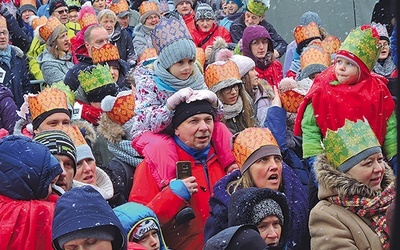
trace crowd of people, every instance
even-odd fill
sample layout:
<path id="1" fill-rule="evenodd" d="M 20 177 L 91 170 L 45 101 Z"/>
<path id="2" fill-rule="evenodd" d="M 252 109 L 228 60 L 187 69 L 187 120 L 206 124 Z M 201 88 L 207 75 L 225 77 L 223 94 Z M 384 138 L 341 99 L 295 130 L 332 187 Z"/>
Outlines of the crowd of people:
<path id="1" fill-rule="evenodd" d="M 166 0 L 133 1 L 121 0 L 42 0 L 9 0 L 0 2 L 0 249 L 177 249 L 276 249 L 287 250 L 328 249 L 390 249 L 393 208 L 396 196 L 395 180 L 397 172 L 397 98 L 388 86 L 398 75 L 396 19 L 388 12 L 366 24 L 351 30 L 343 40 L 329 34 L 317 12 L 306 11 L 293 29 L 293 41 L 287 43 L 268 20 L 269 0 L 224 0 L 220 1 Z"/>

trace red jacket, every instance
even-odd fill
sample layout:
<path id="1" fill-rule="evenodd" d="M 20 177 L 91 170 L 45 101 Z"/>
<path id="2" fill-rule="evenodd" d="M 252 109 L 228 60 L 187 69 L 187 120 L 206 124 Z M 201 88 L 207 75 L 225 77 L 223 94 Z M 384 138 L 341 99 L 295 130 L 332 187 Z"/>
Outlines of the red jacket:
<path id="1" fill-rule="evenodd" d="M 216 37 L 222 37 L 227 43 L 231 43 L 231 37 L 229 31 L 224 27 L 216 25 L 218 24 L 213 24 L 213 27 L 209 30 L 211 31 L 205 32 L 201 31 L 198 27 L 189 30 L 195 43 L 196 47 L 200 47 L 204 50 L 205 50 L 207 46 L 211 45 L 212 46 Z M 200 46 L 199 46 L 206 37 L 210 35 L 211 33 L 211 35 L 207 41 L 205 42 Z"/>
<path id="2" fill-rule="evenodd" d="M 189 31 L 193 29 L 195 29 L 195 13 L 193 10 L 190 14 L 183 16 L 182 17 Z"/>
<path id="3" fill-rule="evenodd" d="M 276 86 L 277 88 L 279 83 L 282 79 L 283 77 L 283 70 L 282 65 L 278 60 L 274 60 L 265 70 L 262 70 L 256 67 L 255 68 L 258 74 L 258 78 L 266 80 L 271 86 Z"/>
<path id="4" fill-rule="evenodd" d="M 0 234 L 0 249 L 7 249 L 18 250 L 31 249 L 52 250 L 52 223 L 55 204 L 57 203 L 43 200 L 15 200 L 2 195 L 0 195 L 0 223 L 1 227 Z"/>
<path id="5" fill-rule="evenodd" d="M 199 185 L 198 192 L 194 194 L 188 202 L 187 202 L 179 196 L 174 194 L 168 186 L 161 190 L 157 184 L 145 160 L 136 168 L 134 179 L 134 183 L 130 193 L 129 200 L 146 205 L 155 212 L 162 226 L 162 230 L 167 244 L 171 249 L 202 249 L 204 244 L 204 228 L 206 219 L 208 218 L 210 209 L 208 203 L 209 199 L 212 194 L 212 188 L 217 181 L 223 177 L 225 173 L 223 168 L 218 161 L 213 147 L 211 147 L 208 157 L 207 164 L 208 176 L 205 175 L 205 169 L 201 163 L 195 163 L 194 159 L 181 148 L 176 146 L 179 160 L 192 162 L 192 175 L 196 177 L 196 181 Z M 194 210 L 196 217 L 188 223 L 177 225 L 175 221 L 175 215 L 188 204 Z"/>

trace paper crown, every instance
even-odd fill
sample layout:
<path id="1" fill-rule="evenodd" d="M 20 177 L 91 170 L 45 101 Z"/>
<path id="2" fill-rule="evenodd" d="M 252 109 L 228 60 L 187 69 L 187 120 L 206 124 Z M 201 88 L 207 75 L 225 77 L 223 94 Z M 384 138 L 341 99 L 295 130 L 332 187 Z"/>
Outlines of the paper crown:
<path id="1" fill-rule="evenodd" d="M 153 45 L 156 50 L 157 54 L 159 55 L 162 49 L 172 43 L 177 41 L 181 39 L 188 39 L 193 40 L 186 25 L 182 18 L 178 16 L 178 18 L 172 15 L 167 18 L 162 18 L 159 23 L 155 27 L 151 35 L 152 37 L 152 41 Z"/>
<path id="2" fill-rule="evenodd" d="M 249 0 L 247 4 L 247 10 L 253 14 L 259 16 L 263 16 L 269 8 L 270 6 L 270 1 L 268 0 Z"/>
<path id="3" fill-rule="evenodd" d="M 5 18 L 1 15 L 0 16 L 0 28 L 7 28 L 7 23 Z"/>
<path id="4" fill-rule="evenodd" d="M 81 7 L 81 4 L 79 0 L 67 0 L 65 1 L 68 7 L 73 7 L 73 6 L 77 7 Z"/>
<path id="5" fill-rule="evenodd" d="M 306 41 L 307 39 L 314 38 L 319 38 L 321 37 L 318 26 L 315 22 L 311 22 L 307 25 L 300 25 L 296 26 L 296 27 L 293 34 L 294 34 L 295 40 L 297 45 L 298 45 L 302 42 Z"/>
<path id="6" fill-rule="evenodd" d="M 141 62 L 150 58 L 152 58 L 157 57 L 157 53 L 155 48 L 151 48 L 149 47 L 145 49 L 143 53 L 142 53 L 138 59 L 138 62 Z"/>
<path id="7" fill-rule="evenodd" d="M 20 0 L 20 8 L 25 5 L 30 5 L 36 8 L 36 1 L 34 0 Z"/>
<path id="8" fill-rule="evenodd" d="M 313 45 L 311 45 L 304 50 L 300 57 L 301 67 L 301 77 L 299 78 L 303 79 L 308 77 L 313 74 L 321 72 L 331 65 L 331 61 L 330 54 L 327 52 L 321 47 Z"/>
<path id="9" fill-rule="evenodd" d="M 141 16 L 147 12 L 153 11 L 154 12 L 159 12 L 159 9 L 157 3 L 152 1 L 143 1 L 139 7 L 139 11 L 140 15 Z"/>
<path id="10" fill-rule="evenodd" d="M 119 60 L 120 58 L 118 50 L 118 48 L 110 43 L 108 43 L 98 48 L 92 47 L 92 56 L 93 64 L 94 64 L 111 61 L 115 60 Z"/>
<path id="11" fill-rule="evenodd" d="M 296 113 L 300 105 L 304 98 L 304 95 L 301 94 L 293 90 L 289 90 L 282 93 L 280 93 L 280 97 L 282 104 L 282 106 L 287 112 Z"/>
<path id="12" fill-rule="evenodd" d="M 37 17 L 32 19 L 31 24 L 31 26 L 33 29 L 34 30 L 40 26 L 42 26 L 46 24 L 47 22 L 47 17 L 45 16 L 40 16 L 42 17 Z"/>
<path id="13" fill-rule="evenodd" d="M 232 140 L 232 152 L 234 156 L 239 167 L 242 167 L 248 158 L 257 150 L 264 146 L 270 145 L 278 147 L 278 143 L 268 128 L 258 128 L 252 127 L 248 128 L 237 134 L 235 134 Z"/>
<path id="14" fill-rule="evenodd" d="M 54 16 L 50 16 L 47 20 L 46 24 L 40 27 L 39 29 L 39 33 L 40 37 L 46 41 L 48 40 L 51 34 L 55 31 L 58 26 L 62 25 L 60 21 L 55 17 Z"/>
<path id="15" fill-rule="evenodd" d="M 380 23 L 378 23 L 372 22 L 371 25 L 373 27 L 376 29 L 381 39 L 382 38 L 388 40 L 389 40 L 389 35 L 385 25 L 383 25 Z"/>
<path id="16" fill-rule="evenodd" d="M 80 24 L 81 30 L 93 24 L 98 24 L 98 20 L 94 9 L 92 6 L 83 6 L 79 12 L 78 17 L 78 23 Z"/>
<path id="17" fill-rule="evenodd" d="M 32 121 L 41 114 L 48 111 L 55 109 L 63 109 L 68 110 L 68 103 L 66 95 L 64 92 L 56 88 L 50 87 L 51 88 L 46 88 L 42 90 L 39 94 L 28 94 L 28 102 L 29 108 L 31 115 Z"/>
<path id="18" fill-rule="evenodd" d="M 377 139 L 373 131 L 367 122 L 359 120 L 356 123 L 346 119 L 344 126 L 336 131 L 333 131 L 329 129 L 327 131 L 326 136 L 323 141 L 326 156 L 329 161 L 334 167 L 339 168 L 343 167 L 346 163 L 350 159 L 364 151 L 376 147 L 380 147 L 379 141 Z M 356 163 L 349 167 L 353 167 Z"/>
<path id="19" fill-rule="evenodd" d="M 75 93 L 71 90 L 69 86 L 64 83 L 63 81 L 59 81 L 59 82 L 54 83 L 50 86 L 53 88 L 56 88 L 64 92 L 66 95 L 68 103 L 73 107 L 73 106 L 75 102 Z"/>
<path id="20" fill-rule="evenodd" d="M 111 96 L 106 96 L 101 102 L 101 109 L 106 112 L 107 116 L 112 120 L 117 123 L 121 125 L 125 124 L 128 121 L 134 116 L 135 99 L 132 95 L 132 91 L 123 91 L 118 94 L 117 97 Z"/>
<path id="21" fill-rule="evenodd" d="M 331 54 L 332 54 L 336 53 L 339 49 L 341 45 L 341 43 L 340 39 L 335 36 L 331 35 L 326 36 L 320 45 L 324 50 L 325 51 Z"/>
<path id="22" fill-rule="evenodd" d="M 118 14 L 124 11 L 128 11 L 129 9 L 129 8 L 128 4 L 126 0 L 118 0 L 116 3 L 112 2 L 109 8 L 111 10 L 116 14 Z"/>
<path id="23" fill-rule="evenodd" d="M 57 130 L 60 130 L 67 134 L 71 139 L 74 144 L 75 147 L 77 147 L 81 145 L 87 144 L 87 143 L 79 128 L 75 125 L 70 125 L 72 126 L 59 126 L 58 125 Z"/>
<path id="24" fill-rule="evenodd" d="M 204 67 L 206 60 L 206 56 L 204 50 L 202 48 L 196 47 L 196 60 Z"/>
<path id="25" fill-rule="evenodd" d="M 93 67 L 91 71 L 80 71 L 79 76 L 78 74 L 78 79 L 85 93 L 104 86 L 110 84 L 114 84 L 114 81 L 110 72 L 110 69 L 106 66 L 100 65 L 102 64 L 98 64 L 94 67 Z"/>
<path id="26" fill-rule="evenodd" d="M 223 88 L 228 87 L 231 85 L 236 84 L 241 82 L 241 78 L 238 67 L 233 61 L 230 60 L 226 61 L 218 61 L 211 64 L 207 66 L 204 76 L 206 84 L 210 90 L 216 93 Z M 225 80 L 229 80 L 231 79 L 235 80 L 230 84 L 226 86 L 222 84 L 217 84 Z"/>
<path id="27" fill-rule="evenodd" d="M 355 56 L 364 63 L 366 67 L 370 70 L 372 69 L 380 53 L 380 49 L 378 46 L 379 39 L 379 35 L 376 29 L 370 26 L 366 25 L 352 30 L 346 38 L 339 49 L 338 54 L 342 51 L 347 51 Z"/>

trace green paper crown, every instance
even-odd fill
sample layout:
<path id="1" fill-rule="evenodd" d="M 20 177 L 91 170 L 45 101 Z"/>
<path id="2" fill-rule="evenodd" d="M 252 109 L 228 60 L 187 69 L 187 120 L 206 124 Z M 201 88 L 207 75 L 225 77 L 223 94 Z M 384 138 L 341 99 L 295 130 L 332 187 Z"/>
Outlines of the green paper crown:
<path id="1" fill-rule="evenodd" d="M 269 8 L 269 0 L 249 0 L 247 6 L 247 10 L 253 14 L 260 17 L 264 15 Z"/>
<path id="2" fill-rule="evenodd" d="M 377 139 L 373 131 L 367 122 L 359 120 L 355 123 L 351 121 L 346 119 L 344 126 L 336 131 L 333 131 L 329 129 L 327 131 L 326 136 L 323 142 L 325 149 L 325 153 L 329 161 L 334 167 L 339 168 L 344 163 L 351 158 L 368 149 L 376 147 L 380 147 L 379 141 Z"/>
<path id="3" fill-rule="evenodd" d="M 109 84 L 115 84 L 108 66 L 99 64 L 97 64 L 96 67 L 92 68 L 91 71 L 81 71 L 78 76 L 78 79 L 85 93 L 89 93 L 88 92 L 106 85 Z"/>
<path id="4" fill-rule="evenodd" d="M 356 56 L 367 66 L 369 70 L 373 70 L 372 69 L 376 62 L 380 53 L 380 50 L 378 46 L 379 37 L 375 37 L 373 34 L 372 28 L 368 28 L 361 31 L 361 27 L 357 28 L 352 30 L 346 38 L 339 49 L 340 50 L 348 51 Z"/>
<path id="5" fill-rule="evenodd" d="M 67 0 L 65 1 L 68 7 L 74 6 L 79 7 L 81 7 L 81 4 L 79 0 Z"/>
<path id="6" fill-rule="evenodd" d="M 71 106 L 73 106 L 75 102 L 75 93 L 71 90 L 69 86 L 65 85 L 63 81 L 59 81 L 59 82 L 54 83 L 50 86 L 53 88 L 56 88 L 62 91 L 66 94 L 68 102 Z"/>

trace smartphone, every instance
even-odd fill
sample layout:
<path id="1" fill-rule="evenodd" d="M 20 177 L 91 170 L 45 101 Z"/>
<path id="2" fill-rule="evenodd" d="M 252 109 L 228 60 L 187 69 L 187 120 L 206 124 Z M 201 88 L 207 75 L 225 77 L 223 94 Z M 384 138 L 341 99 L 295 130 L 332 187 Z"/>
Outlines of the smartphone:
<path id="1" fill-rule="evenodd" d="M 184 179 L 189 177 L 192 176 L 192 172 L 191 163 L 190 161 L 180 161 L 176 162 L 176 178 L 179 179 Z"/>

